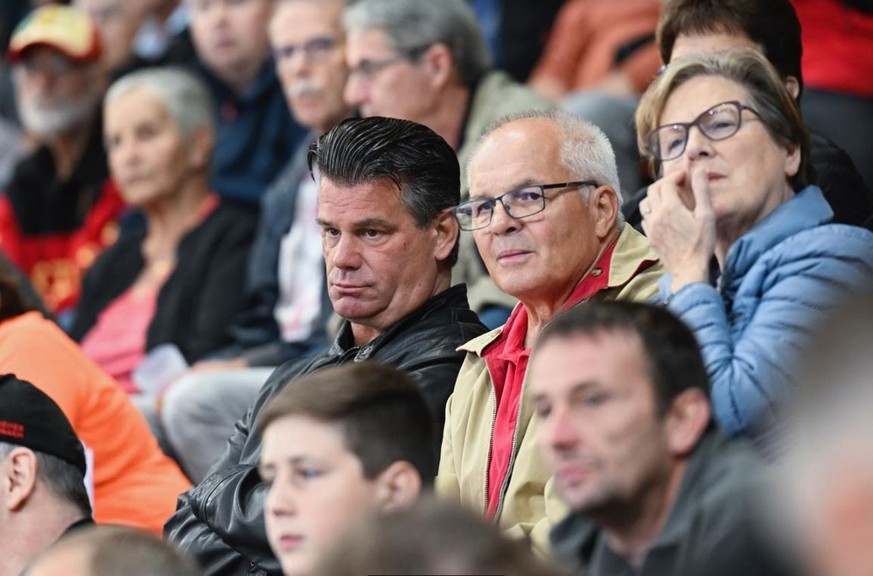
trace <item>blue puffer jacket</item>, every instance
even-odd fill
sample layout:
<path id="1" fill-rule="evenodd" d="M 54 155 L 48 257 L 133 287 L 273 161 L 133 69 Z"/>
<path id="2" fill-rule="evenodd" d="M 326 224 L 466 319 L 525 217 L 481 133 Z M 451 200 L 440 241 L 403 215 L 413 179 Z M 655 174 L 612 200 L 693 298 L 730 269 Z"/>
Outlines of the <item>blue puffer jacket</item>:
<path id="1" fill-rule="evenodd" d="M 816 325 L 831 310 L 853 293 L 873 289 L 873 233 L 863 228 L 829 223 L 833 214 L 820 189 L 810 185 L 775 210 L 731 246 L 727 253 L 718 289 L 704 283 L 689 284 L 671 296 L 669 275 L 664 277 L 660 285 L 662 298 L 668 302 L 668 307 L 691 327 L 699 342 L 710 379 L 713 409 L 720 425 L 728 434 L 746 433 L 756 440 L 772 428 L 777 405 L 793 387 L 802 368 L 800 360 L 807 350 Z"/>

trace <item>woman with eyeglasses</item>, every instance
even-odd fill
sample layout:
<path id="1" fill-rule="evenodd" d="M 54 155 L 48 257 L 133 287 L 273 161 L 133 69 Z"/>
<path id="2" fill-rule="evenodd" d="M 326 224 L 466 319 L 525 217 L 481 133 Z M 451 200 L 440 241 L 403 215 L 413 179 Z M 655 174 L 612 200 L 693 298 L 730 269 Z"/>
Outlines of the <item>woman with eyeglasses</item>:
<path id="1" fill-rule="evenodd" d="M 873 234 L 861 228 L 831 223 L 833 213 L 816 184 L 809 162 L 808 131 L 794 101 L 778 74 L 762 56 L 751 50 L 738 50 L 677 60 L 653 84 L 642 99 L 636 118 L 639 148 L 660 171 L 641 206 L 644 230 L 669 273 L 662 279 L 660 294 L 667 306 L 693 328 L 702 349 L 711 381 L 712 406 L 718 423 L 729 434 L 747 434 L 766 448 L 773 449 L 771 434 L 779 407 L 796 382 L 799 361 L 808 347 L 811 334 L 824 315 L 853 292 L 873 288 Z M 716 287 L 710 283 L 710 265 L 714 255 L 720 271 Z"/>

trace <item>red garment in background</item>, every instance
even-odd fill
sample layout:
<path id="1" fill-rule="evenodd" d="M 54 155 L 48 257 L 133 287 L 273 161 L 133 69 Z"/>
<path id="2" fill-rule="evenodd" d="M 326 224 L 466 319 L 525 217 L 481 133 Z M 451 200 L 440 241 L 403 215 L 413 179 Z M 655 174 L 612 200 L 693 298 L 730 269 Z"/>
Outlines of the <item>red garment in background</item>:
<path id="1" fill-rule="evenodd" d="M 804 85 L 813 88 L 862 96 L 873 97 L 873 15 L 844 7 L 839 0 L 792 0 L 802 26 L 803 57 L 802 70 Z"/>
<path id="2" fill-rule="evenodd" d="M 125 206 L 112 180 L 107 180 L 103 187 L 100 197 L 89 211 L 81 227 L 69 232 L 57 232 L 41 234 L 25 234 L 20 228 L 8 196 L 0 197 L 0 248 L 15 265 L 28 277 L 50 311 L 58 313 L 74 307 L 79 297 L 82 276 L 102 250 L 115 241 L 118 231 L 117 220 Z"/>

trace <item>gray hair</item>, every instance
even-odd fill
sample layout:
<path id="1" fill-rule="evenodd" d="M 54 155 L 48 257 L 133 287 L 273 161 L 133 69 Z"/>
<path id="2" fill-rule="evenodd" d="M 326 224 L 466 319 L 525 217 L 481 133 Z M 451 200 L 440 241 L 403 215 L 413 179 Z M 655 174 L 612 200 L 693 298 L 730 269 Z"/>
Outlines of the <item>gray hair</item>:
<path id="1" fill-rule="evenodd" d="M 399 54 L 408 55 L 418 54 L 423 49 L 438 43 L 445 45 L 450 51 L 462 83 L 469 87 L 474 85 L 491 69 L 491 57 L 472 8 L 463 0 L 360 0 L 349 7 L 344 16 L 343 23 L 346 31 L 377 28 L 383 31 L 387 37 L 389 45 Z"/>
<path id="2" fill-rule="evenodd" d="M 532 109 L 511 114 L 503 117 L 488 125 L 476 144 L 476 149 L 469 159 L 466 171 L 469 185 L 470 168 L 478 150 L 487 137 L 500 128 L 515 121 L 540 118 L 552 121 L 558 128 L 561 134 L 560 157 L 561 162 L 577 180 L 592 180 L 601 185 L 608 185 L 614 190 L 620 207 L 623 202 L 619 181 L 615 154 L 609 139 L 599 127 L 570 113 L 560 110 Z M 616 218 L 619 223 L 624 222 L 620 209 Z M 590 190 L 586 189 L 582 192 L 587 200 Z"/>
<path id="3" fill-rule="evenodd" d="M 773 141 L 785 149 L 799 148 L 801 158 L 797 174 L 788 179 L 794 190 L 798 192 L 814 180 L 814 170 L 811 165 L 809 133 L 796 101 L 786 87 L 783 79 L 769 61 L 756 50 L 743 48 L 708 54 L 697 54 L 673 61 L 650 86 L 642 97 L 635 116 L 638 147 L 642 156 L 648 159 L 653 172 L 657 173 L 658 164 L 651 152 L 645 147 L 645 139 L 650 132 L 657 128 L 669 98 L 676 89 L 694 78 L 707 76 L 727 79 L 743 87 L 749 99 L 748 105 L 754 109 Z"/>
<path id="4" fill-rule="evenodd" d="M 108 109 L 119 97 L 137 89 L 145 89 L 160 101 L 184 140 L 188 142 L 198 130 L 205 128 L 215 133 L 214 104 L 210 94 L 204 83 L 192 74 L 180 68 L 165 67 L 163 68 L 150 68 L 134 72 L 123 76 L 112 84 L 107 92 L 104 103 L 104 109 Z"/>

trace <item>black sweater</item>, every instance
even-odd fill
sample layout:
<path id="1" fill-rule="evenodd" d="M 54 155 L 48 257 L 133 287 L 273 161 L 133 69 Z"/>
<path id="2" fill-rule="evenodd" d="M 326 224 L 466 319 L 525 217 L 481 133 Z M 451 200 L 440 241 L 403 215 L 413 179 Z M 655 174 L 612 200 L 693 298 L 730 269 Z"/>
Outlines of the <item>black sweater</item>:
<path id="1" fill-rule="evenodd" d="M 189 363 L 228 343 L 227 327 L 230 320 L 242 308 L 243 290 L 248 253 L 255 233 L 256 215 L 224 201 L 203 222 L 184 237 L 177 248 L 176 267 L 159 292 L 155 313 L 148 328 L 146 350 L 165 343 L 174 343 Z M 83 280 L 83 287 L 75 321 L 70 330 L 71 337 L 80 341 L 95 324 L 101 312 L 132 285 L 141 273 L 144 263 L 141 247 L 146 231 L 142 230 L 123 237 L 99 256 Z"/>

